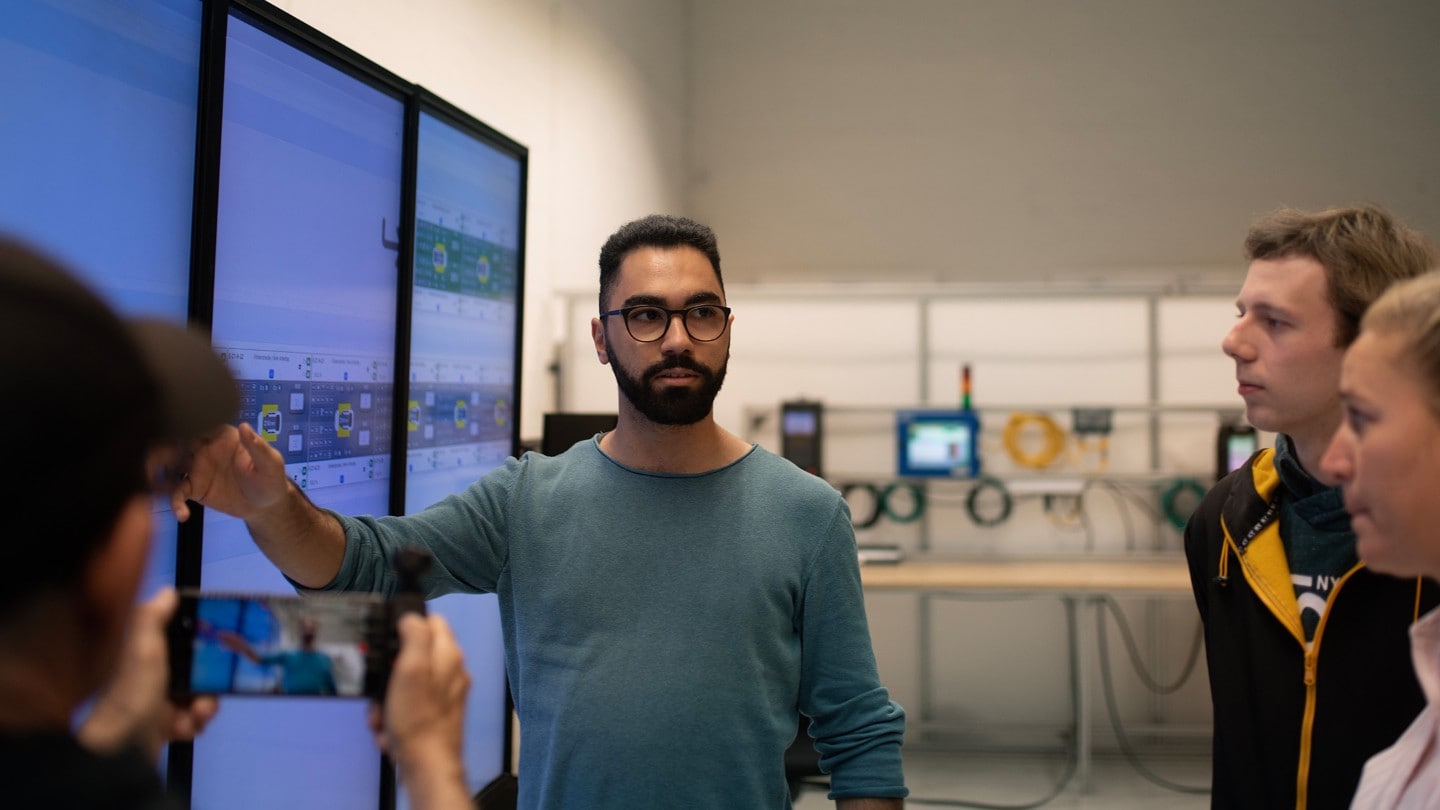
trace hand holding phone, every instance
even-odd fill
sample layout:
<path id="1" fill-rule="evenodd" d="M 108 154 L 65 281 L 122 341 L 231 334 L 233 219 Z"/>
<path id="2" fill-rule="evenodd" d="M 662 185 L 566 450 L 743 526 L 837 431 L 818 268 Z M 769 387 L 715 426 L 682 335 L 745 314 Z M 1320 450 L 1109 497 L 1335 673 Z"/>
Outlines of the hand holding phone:
<path id="1" fill-rule="evenodd" d="M 113 750 L 128 744 L 138 745 L 150 760 L 155 760 L 164 741 L 193 739 L 214 716 L 218 707 L 214 698 L 202 697 L 176 704 L 166 700 L 166 672 L 165 629 L 172 617 L 178 600 L 173 590 L 165 589 L 135 608 L 117 666 L 107 686 L 97 697 L 93 707 L 77 732 L 84 743 L 97 750 Z"/>
<path id="2" fill-rule="evenodd" d="M 422 582 L 432 563 L 431 553 L 421 547 L 404 547 L 395 553 L 394 564 L 399 583 L 394 599 L 368 593 L 311 594 L 306 596 L 204 592 L 193 589 L 182 590 L 168 629 L 172 698 L 182 700 L 194 695 L 218 694 L 331 696 L 384 700 L 391 666 L 399 649 L 397 622 L 406 613 L 426 614 Z"/>

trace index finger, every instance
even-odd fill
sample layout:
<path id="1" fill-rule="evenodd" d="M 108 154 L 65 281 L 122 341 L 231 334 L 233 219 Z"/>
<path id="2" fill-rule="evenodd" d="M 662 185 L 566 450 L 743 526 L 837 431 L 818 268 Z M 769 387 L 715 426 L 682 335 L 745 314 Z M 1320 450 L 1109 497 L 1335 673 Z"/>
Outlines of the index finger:
<path id="1" fill-rule="evenodd" d="M 431 614 L 425 618 L 431 632 L 431 656 L 437 667 L 442 665 L 447 668 L 452 668 L 464 656 L 446 619 L 441 614 Z"/>

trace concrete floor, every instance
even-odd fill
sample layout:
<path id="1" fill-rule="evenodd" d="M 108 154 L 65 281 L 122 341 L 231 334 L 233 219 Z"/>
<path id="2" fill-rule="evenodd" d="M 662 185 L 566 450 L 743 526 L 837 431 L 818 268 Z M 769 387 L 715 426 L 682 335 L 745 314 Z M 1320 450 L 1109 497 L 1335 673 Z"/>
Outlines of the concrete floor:
<path id="1" fill-rule="evenodd" d="M 1019 808 L 1040 807 L 1049 810 L 1209 810 L 1209 793 L 1181 793 L 1154 784 L 1118 755 L 1097 755 L 1091 764 L 1090 784 L 1084 792 L 1073 777 L 1051 800 L 1036 804 L 1052 794 L 1069 769 L 1062 756 L 905 751 L 906 780 L 911 792 L 907 807 L 939 806 L 997 808 Z M 1142 763 L 1159 778 L 1185 786 L 1208 786 L 1210 774 L 1209 757 L 1173 756 L 1146 760 Z M 805 787 L 794 804 L 795 810 L 820 810 L 833 807 L 823 786 Z"/>

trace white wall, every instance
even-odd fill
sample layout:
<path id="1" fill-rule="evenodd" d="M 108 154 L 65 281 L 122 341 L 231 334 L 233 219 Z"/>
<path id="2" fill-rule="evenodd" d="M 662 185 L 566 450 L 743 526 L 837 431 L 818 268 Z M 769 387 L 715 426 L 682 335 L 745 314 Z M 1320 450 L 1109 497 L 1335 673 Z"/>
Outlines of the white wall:
<path id="1" fill-rule="evenodd" d="M 541 414 L 553 408 L 551 378 L 546 369 L 558 329 L 553 292 L 557 287 L 596 288 L 596 256 L 605 237 L 624 221 L 656 211 L 684 209 L 689 102 L 687 4 L 656 0 L 277 0 L 274 4 L 408 81 L 419 83 L 530 149 L 521 431 L 523 436 L 539 436 Z"/>
<path id="2" fill-rule="evenodd" d="M 694 4 L 694 99 L 691 202 L 719 232 L 728 278 L 738 281 L 952 281 L 1200 275 L 1238 268 L 1244 227 L 1256 215 L 1283 204 L 1309 208 L 1375 201 L 1435 237 L 1440 231 L 1440 47 L 1440 5 L 1428 0 L 1291 0 L 1194 2 L 1115 0 L 696 0 Z"/>

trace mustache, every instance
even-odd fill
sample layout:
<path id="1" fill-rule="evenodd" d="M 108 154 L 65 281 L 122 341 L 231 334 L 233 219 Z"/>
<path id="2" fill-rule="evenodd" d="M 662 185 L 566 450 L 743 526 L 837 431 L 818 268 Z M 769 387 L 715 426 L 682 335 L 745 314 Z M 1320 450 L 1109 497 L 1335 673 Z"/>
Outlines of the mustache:
<path id="1" fill-rule="evenodd" d="M 694 372 L 708 379 L 714 375 L 712 370 L 689 357 L 681 355 L 676 355 L 661 361 L 647 368 L 643 375 L 643 379 L 647 383 L 660 374 L 673 369 L 682 369 Z"/>

